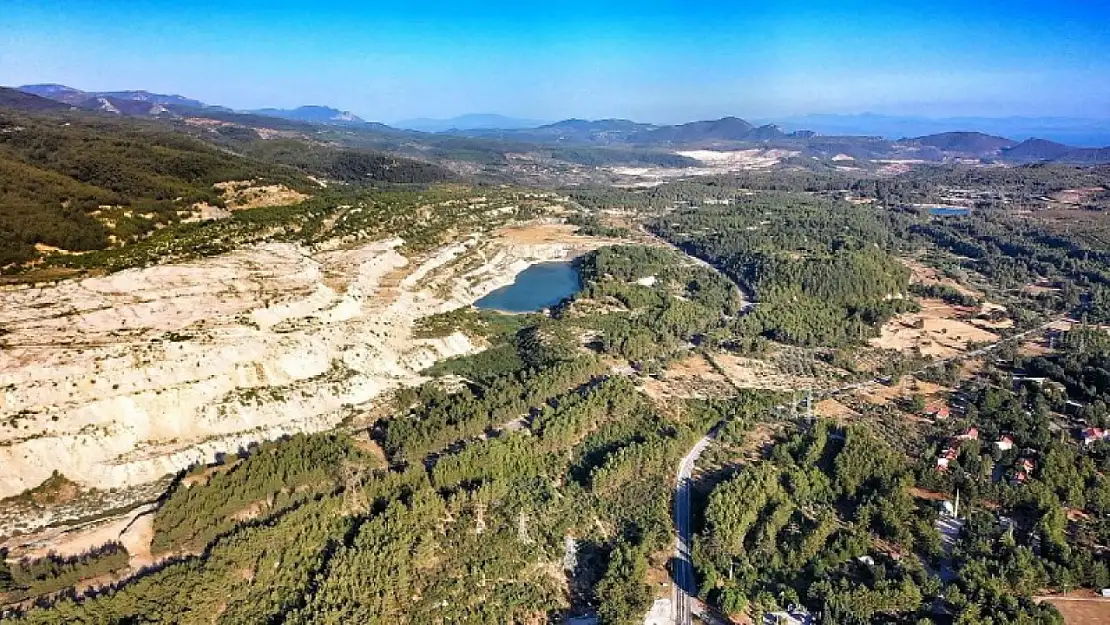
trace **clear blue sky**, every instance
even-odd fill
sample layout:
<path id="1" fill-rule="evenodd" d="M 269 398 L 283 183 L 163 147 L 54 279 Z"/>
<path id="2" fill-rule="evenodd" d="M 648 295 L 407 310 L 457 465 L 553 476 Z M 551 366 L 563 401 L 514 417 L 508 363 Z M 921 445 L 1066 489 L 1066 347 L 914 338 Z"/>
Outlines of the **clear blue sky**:
<path id="1" fill-rule="evenodd" d="M 1110 117 L 1110 35 L 1106 7 L 1096 0 L 1043 2 L 979 0 L 912 2 L 855 1 L 603 2 L 436 2 L 431 0 L 258 2 L 230 0 L 0 0 L 0 85 L 57 82 L 89 90 L 138 89 L 176 93 L 237 108 L 329 104 L 377 121 L 489 111 L 541 119 L 619 117 L 669 123 L 730 114 L 753 118 L 815 113 L 873 112 L 920 115 L 1045 115 Z"/>

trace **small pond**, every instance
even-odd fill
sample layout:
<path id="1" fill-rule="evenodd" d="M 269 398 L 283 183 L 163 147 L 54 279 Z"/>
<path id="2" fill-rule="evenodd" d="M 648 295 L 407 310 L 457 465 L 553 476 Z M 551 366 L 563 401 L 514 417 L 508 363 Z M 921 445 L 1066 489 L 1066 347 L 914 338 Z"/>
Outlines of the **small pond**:
<path id="1" fill-rule="evenodd" d="M 553 306 L 581 289 L 578 273 L 571 262 L 550 262 L 533 265 L 520 273 L 512 284 L 498 289 L 475 302 L 475 306 L 479 308 L 514 313 L 534 312 Z"/>
<path id="2" fill-rule="evenodd" d="M 963 207 L 935 206 L 929 209 L 930 214 L 934 216 L 965 216 L 970 213 L 970 209 Z"/>

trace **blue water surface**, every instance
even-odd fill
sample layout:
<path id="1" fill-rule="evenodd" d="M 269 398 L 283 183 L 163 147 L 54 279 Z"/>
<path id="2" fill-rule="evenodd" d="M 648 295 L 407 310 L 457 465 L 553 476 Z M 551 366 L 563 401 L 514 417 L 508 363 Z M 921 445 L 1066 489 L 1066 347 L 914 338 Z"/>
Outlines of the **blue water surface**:
<path id="1" fill-rule="evenodd" d="M 474 303 L 477 308 L 516 313 L 532 312 L 553 306 L 581 289 L 578 272 L 570 262 L 551 262 L 533 265 L 520 273 L 513 284 L 497 289 Z"/>
<path id="2" fill-rule="evenodd" d="M 931 215 L 938 216 L 965 216 L 969 214 L 970 210 L 971 209 L 959 207 L 942 207 L 939 206 L 935 207 L 931 207 L 929 211 Z"/>

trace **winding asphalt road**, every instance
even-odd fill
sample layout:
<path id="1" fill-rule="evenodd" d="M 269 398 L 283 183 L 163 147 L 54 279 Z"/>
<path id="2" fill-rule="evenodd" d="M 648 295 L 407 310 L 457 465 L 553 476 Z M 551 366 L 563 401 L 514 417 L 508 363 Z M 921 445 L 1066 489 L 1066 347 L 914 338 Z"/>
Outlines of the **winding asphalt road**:
<path id="1" fill-rule="evenodd" d="M 676 625 L 692 625 L 697 606 L 697 590 L 691 558 L 692 542 L 691 513 L 691 492 L 693 471 L 698 458 L 716 437 L 725 422 L 723 421 L 714 426 L 705 436 L 698 440 L 680 462 L 677 470 L 673 504 L 674 521 L 676 530 L 675 548 L 672 562 L 673 604 Z M 1005 338 L 976 350 L 931 363 L 927 366 L 910 374 L 918 374 L 924 371 L 950 362 L 984 355 L 1005 343 L 1021 340 L 1044 331 L 1067 318 L 1058 317 L 1029 330 Z M 820 399 L 882 383 L 878 380 L 867 380 L 814 394 L 813 399 Z M 789 403 L 775 409 L 790 408 Z"/>
<path id="2" fill-rule="evenodd" d="M 714 428 L 711 432 L 697 442 L 680 463 L 676 479 L 676 487 L 674 499 L 674 514 L 677 533 L 673 565 L 673 602 L 676 625 L 691 625 L 696 589 L 693 566 L 691 561 L 690 492 L 693 472 L 696 460 L 709 445 L 719 428 Z"/>

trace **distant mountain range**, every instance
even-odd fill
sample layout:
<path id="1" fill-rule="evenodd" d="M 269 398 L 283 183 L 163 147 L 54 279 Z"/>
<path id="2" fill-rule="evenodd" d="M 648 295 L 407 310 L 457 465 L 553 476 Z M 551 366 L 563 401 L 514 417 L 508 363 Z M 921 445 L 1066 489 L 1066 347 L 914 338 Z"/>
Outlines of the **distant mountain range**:
<path id="1" fill-rule="evenodd" d="M 175 117 L 200 116 L 251 127 L 267 125 L 266 119 L 280 120 L 294 127 L 309 128 L 313 125 L 341 125 L 406 141 L 433 141 L 428 133 L 486 141 L 485 148 L 498 141 L 547 146 L 552 149 L 609 147 L 639 152 L 705 148 L 728 150 L 751 147 L 774 147 L 798 151 L 804 156 L 830 158 L 843 155 L 858 159 L 900 158 L 933 161 L 962 158 L 1019 163 L 1052 162 L 1084 164 L 1110 163 L 1110 148 L 1075 146 L 1043 136 L 1035 137 L 986 132 L 982 127 L 1048 125 L 1059 131 L 1098 133 L 1098 121 L 1057 118 L 1022 119 L 959 118 L 932 120 L 871 115 L 845 116 L 829 115 L 794 118 L 791 123 L 814 122 L 808 129 L 789 132 L 774 123 L 757 125 L 736 116 L 671 125 L 648 124 L 624 119 L 583 120 L 569 119 L 544 125 L 537 121 L 490 114 L 467 115 L 443 120 L 417 119 L 397 123 L 407 131 L 364 120 L 352 113 L 319 104 L 291 109 L 268 108 L 239 112 L 181 96 L 138 91 L 87 92 L 56 83 L 23 86 L 16 90 L 0 88 L 0 106 L 32 110 L 70 107 L 127 116 Z M 901 133 L 905 130 L 940 127 L 938 132 Z M 1110 143 L 1110 122 L 1106 122 L 1107 143 Z M 950 128 L 979 128 L 954 131 Z"/>
<path id="2" fill-rule="evenodd" d="M 448 133 L 466 136 L 493 138 L 528 142 L 583 145 L 628 145 L 644 147 L 667 147 L 736 142 L 760 142 L 809 136 L 805 133 L 787 134 L 774 125 L 754 126 L 745 120 L 734 117 L 727 117 L 717 120 L 698 121 L 677 125 L 660 125 L 641 123 L 623 119 L 586 120 L 570 119 L 533 128 L 519 129 L 474 129 L 469 131 L 453 130 Z"/>
<path id="3" fill-rule="evenodd" d="M 488 114 L 470 114 L 444 119 L 422 118 L 403 120 L 390 124 L 395 128 L 427 132 L 441 132 L 456 130 L 504 129 L 509 130 L 534 128 L 550 123 L 543 121 L 523 118 L 519 118 L 487 113 Z"/>
<path id="4" fill-rule="evenodd" d="M 956 130 L 973 131 L 1020 140 L 1031 138 L 1042 138 L 1066 144 L 1088 147 L 1110 145 L 1110 119 L 1094 119 L 1055 117 L 961 117 L 929 118 L 906 116 L 893 116 L 865 113 L 856 115 L 837 115 L 825 114 L 765 119 L 761 123 L 776 123 L 785 128 L 804 128 L 828 135 L 868 135 L 894 139 L 923 136 Z"/>
<path id="5" fill-rule="evenodd" d="M 193 114 L 200 111 L 233 113 L 231 108 L 209 105 L 201 101 L 177 95 L 159 94 L 141 90 L 129 91 L 89 92 L 58 84 L 37 84 L 18 87 L 18 91 L 86 110 L 97 110 L 124 115 L 143 116 L 155 116 L 185 114 Z M 319 124 L 363 124 L 368 123 L 352 113 L 325 106 L 312 105 L 289 109 L 267 108 L 244 113 Z"/>
<path id="6" fill-rule="evenodd" d="M 1110 147 L 1096 148 L 1074 147 L 1042 139 L 1029 139 L 1001 152 L 1004 160 L 1020 163 L 1049 162 L 1064 162 L 1078 164 L 1101 164 L 1110 163 Z"/>
<path id="7" fill-rule="evenodd" d="M 202 102 L 178 95 L 169 95 L 152 93 L 145 91 L 88 92 L 63 85 L 55 84 L 37 84 L 18 87 L 20 91 L 83 108 L 95 108 L 104 106 L 102 100 L 111 103 L 122 101 L 145 103 L 152 106 L 175 106 L 193 108 L 203 108 L 207 106 Z"/>
<path id="8" fill-rule="evenodd" d="M 0 88 L 0 107 L 29 111 L 61 110 L 70 108 L 69 106 L 61 102 L 45 98 L 14 89 L 4 88 Z"/>
<path id="9" fill-rule="evenodd" d="M 1021 142 L 1006 138 L 978 132 L 947 132 L 897 141 L 899 145 L 915 145 L 935 149 L 945 155 L 960 155 L 977 158 L 991 158 L 1016 163 L 1061 162 L 1080 164 L 1097 164 L 1110 162 L 1110 148 L 1091 148 L 1071 146 L 1043 139 L 1031 138 Z"/>
<path id="10" fill-rule="evenodd" d="M 575 119 L 569 119 L 533 128 L 517 129 L 475 129 L 467 131 L 447 131 L 447 133 L 465 136 L 548 144 L 601 145 L 627 143 L 629 138 L 637 133 L 657 129 L 657 126 L 620 119 L 589 120 Z"/>
<path id="11" fill-rule="evenodd" d="M 1015 140 L 990 135 L 979 132 L 946 132 L 920 137 L 912 140 L 923 146 L 935 148 L 943 152 L 952 152 L 976 154 L 995 153 L 1011 148 L 1017 144 Z"/>
<path id="12" fill-rule="evenodd" d="M 352 113 L 321 105 L 310 105 L 291 109 L 283 109 L 269 108 L 247 111 L 247 113 L 304 122 L 324 124 L 366 124 L 367 122 Z"/>

